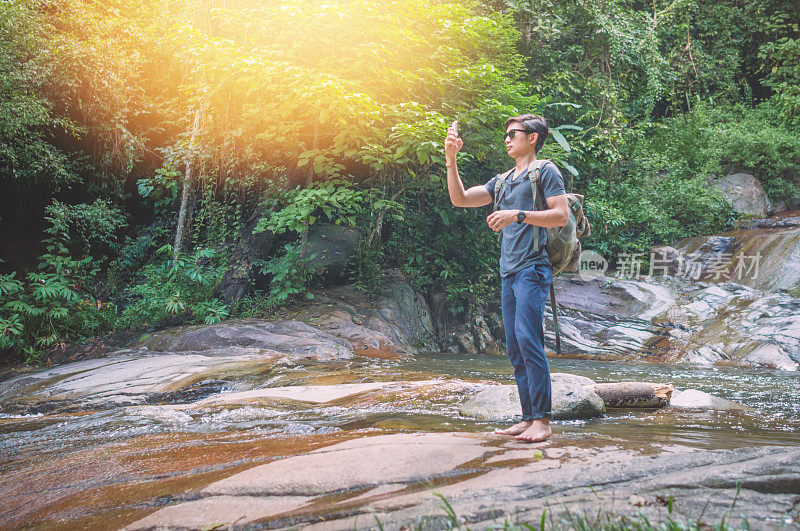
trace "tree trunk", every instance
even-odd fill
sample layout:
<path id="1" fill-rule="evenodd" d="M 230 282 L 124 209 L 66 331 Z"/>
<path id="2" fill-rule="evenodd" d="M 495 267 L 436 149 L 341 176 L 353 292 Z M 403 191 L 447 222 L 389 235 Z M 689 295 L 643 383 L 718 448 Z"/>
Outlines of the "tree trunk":
<path id="1" fill-rule="evenodd" d="M 380 247 L 382 228 L 387 208 L 384 208 L 379 211 L 377 219 L 368 237 L 367 244 L 371 249 L 376 250 Z M 406 189 L 403 185 L 389 200 L 393 201 Z"/>
<path id="2" fill-rule="evenodd" d="M 187 210 L 190 189 L 191 185 L 192 163 L 193 152 L 200 126 L 201 114 L 199 106 L 195 111 L 194 123 L 190 138 L 189 147 L 189 152 L 186 158 L 184 175 L 179 213 L 173 249 L 173 258 L 176 259 L 181 251 L 183 242 L 187 215 Z"/>

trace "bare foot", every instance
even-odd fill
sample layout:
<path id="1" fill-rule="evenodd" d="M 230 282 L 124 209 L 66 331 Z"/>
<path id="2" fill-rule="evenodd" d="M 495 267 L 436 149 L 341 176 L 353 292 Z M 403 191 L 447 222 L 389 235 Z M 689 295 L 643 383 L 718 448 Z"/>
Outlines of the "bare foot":
<path id="1" fill-rule="evenodd" d="M 495 429 L 494 434 L 515 436 L 519 435 L 523 433 L 532 425 L 532 421 L 522 421 L 508 428 L 504 429 Z"/>
<path id="2" fill-rule="evenodd" d="M 544 441 L 551 436 L 552 432 L 549 423 L 549 419 L 545 417 L 539 419 L 535 419 L 527 429 L 521 433 L 515 436 L 515 439 L 526 442 L 531 442 L 531 443 Z"/>

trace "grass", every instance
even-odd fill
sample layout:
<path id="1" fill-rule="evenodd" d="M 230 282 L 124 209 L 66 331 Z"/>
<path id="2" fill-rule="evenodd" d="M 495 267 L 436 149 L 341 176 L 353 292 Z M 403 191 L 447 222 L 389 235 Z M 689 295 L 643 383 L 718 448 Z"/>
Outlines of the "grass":
<path id="1" fill-rule="evenodd" d="M 741 487 L 739 486 L 729 509 L 719 522 L 710 523 L 703 520 L 705 508 L 697 518 L 686 521 L 677 520 L 673 514 L 673 497 L 670 496 L 662 500 L 668 514 L 654 522 L 642 512 L 632 515 L 619 515 L 601 508 L 594 516 L 578 512 L 571 512 L 567 507 L 562 511 L 544 510 L 536 522 L 522 522 L 517 519 L 511 520 L 506 518 L 501 522 L 494 520 L 491 524 L 482 519 L 477 524 L 479 529 L 488 529 L 500 531 L 627 531 L 721 531 L 750 530 L 750 522 L 744 517 L 737 528 L 726 522 L 730 512 L 735 506 Z M 457 529 L 470 530 L 469 522 L 459 517 L 449 501 L 441 494 L 433 492 L 441 501 L 442 515 L 420 517 L 414 525 L 400 527 L 404 530 L 423 531 L 449 529 Z M 377 515 L 373 515 L 378 529 L 383 531 L 384 527 Z M 789 522 L 784 522 L 782 528 L 787 526 Z"/>

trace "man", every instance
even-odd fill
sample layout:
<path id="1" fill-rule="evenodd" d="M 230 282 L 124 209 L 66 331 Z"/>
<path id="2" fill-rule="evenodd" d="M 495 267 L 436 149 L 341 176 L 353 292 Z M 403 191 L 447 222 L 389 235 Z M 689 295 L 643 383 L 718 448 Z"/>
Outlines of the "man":
<path id="1" fill-rule="evenodd" d="M 535 210 L 530 180 L 529 168 L 548 135 L 548 127 L 544 117 L 525 114 L 509 118 L 506 122 L 505 144 L 508 153 L 516 162 L 515 169 L 507 178 L 497 210 L 487 217 L 487 224 L 493 231 L 502 233 L 500 267 L 502 282 L 502 309 L 508 354 L 513 367 L 523 413 L 521 422 L 494 433 L 513 436 L 518 440 L 536 442 L 546 440 L 552 433 L 549 423 L 551 412 L 551 392 L 549 366 L 545 356 L 543 323 L 545 303 L 552 279 L 552 269 L 545 248 L 547 235 L 544 227 L 564 226 L 568 221 L 569 207 L 560 170 L 549 161 L 540 166 L 538 190 L 544 210 Z M 498 174 L 483 186 L 475 186 L 465 190 L 458 173 L 456 155 L 463 145 L 454 120 L 445 139 L 448 190 L 452 204 L 457 207 L 479 207 L 493 203 Z M 539 231 L 539 249 L 534 246 L 534 231 Z"/>

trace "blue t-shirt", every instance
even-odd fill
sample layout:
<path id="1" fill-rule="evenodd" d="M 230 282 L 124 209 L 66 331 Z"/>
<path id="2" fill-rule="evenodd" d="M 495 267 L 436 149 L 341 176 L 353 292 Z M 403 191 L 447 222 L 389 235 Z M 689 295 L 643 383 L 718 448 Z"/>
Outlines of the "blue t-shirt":
<path id="1" fill-rule="evenodd" d="M 500 273 L 503 278 L 530 266 L 540 263 L 550 264 L 545 248 L 547 239 L 546 229 L 526 223 L 518 223 L 514 222 L 501 230 L 501 246 Z M 535 210 L 529 173 L 526 169 L 514 179 L 513 174 L 506 179 L 505 190 L 498 206 L 499 210 L 521 210 L 530 211 Z M 547 209 L 546 198 L 565 194 L 563 178 L 557 166 L 549 161 L 540 166 L 538 192 L 543 208 Z M 501 174 L 494 177 L 484 185 L 494 200 L 495 185 Z M 539 252 L 534 247 L 534 230 L 539 230 Z"/>

